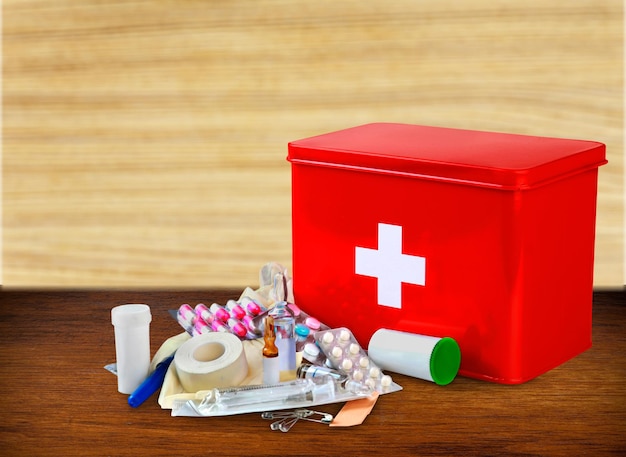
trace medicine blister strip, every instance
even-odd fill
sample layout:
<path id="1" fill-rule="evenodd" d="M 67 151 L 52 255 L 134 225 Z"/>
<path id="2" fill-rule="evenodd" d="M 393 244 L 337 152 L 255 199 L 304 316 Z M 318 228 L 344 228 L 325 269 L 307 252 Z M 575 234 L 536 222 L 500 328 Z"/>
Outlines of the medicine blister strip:
<path id="1" fill-rule="evenodd" d="M 202 303 L 198 303 L 195 307 L 185 304 L 181 305 L 176 312 L 176 318 L 178 322 L 190 335 L 194 336 L 211 332 L 222 332 L 233 333 L 241 339 L 254 339 L 262 337 L 265 318 L 270 309 L 247 297 L 243 297 L 240 301 L 228 300 L 225 306 L 215 303 L 208 307 Z M 295 324 L 299 324 L 308 328 L 310 333 L 302 344 L 310 343 L 314 346 L 313 332 L 326 330 L 330 328 L 319 320 L 303 311 L 293 303 L 288 303 L 287 307 L 294 318 Z M 326 358 L 320 353 L 316 363 L 323 364 Z"/>
<path id="2" fill-rule="evenodd" d="M 393 384 L 391 376 L 385 375 L 382 371 L 368 356 L 366 352 L 357 341 L 350 330 L 344 327 L 316 332 L 314 335 L 316 342 L 331 364 L 333 368 L 348 376 L 354 381 L 361 383 L 378 392 L 384 392 L 390 388 Z"/>
<path id="3" fill-rule="evenodd" d="M 181 305 L 177 311 L 177 319 L 179 323 L 187 332 L 193 336 L 211 332 L 222 332 L 233 333 L 241 339 L 257 339 L 261 334 L 260 329 L 255 325 L 254 318 L 268 311 L 265 307 L 247 297 L 243 297 L 240 301 L 229 300 L 225 306 L 214 303 L 209 307 L 199 302 L 194 308 L 187 304 Z"/>

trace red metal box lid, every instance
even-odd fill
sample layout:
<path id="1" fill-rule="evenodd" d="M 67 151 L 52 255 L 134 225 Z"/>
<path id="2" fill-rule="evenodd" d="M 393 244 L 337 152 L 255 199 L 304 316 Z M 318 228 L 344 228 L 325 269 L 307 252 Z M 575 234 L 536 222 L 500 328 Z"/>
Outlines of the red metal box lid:
<path id="1" fill-rule="evenodd" d="M 373 123 L 295 141 L 288 143 L 288 158 L 290 162 L 416 177 L 505 189 L 521 189 L 535 187 L 557 179 L 605 164 L 605 144 L 592 141 L 552 138 L 393 123 Z"/>

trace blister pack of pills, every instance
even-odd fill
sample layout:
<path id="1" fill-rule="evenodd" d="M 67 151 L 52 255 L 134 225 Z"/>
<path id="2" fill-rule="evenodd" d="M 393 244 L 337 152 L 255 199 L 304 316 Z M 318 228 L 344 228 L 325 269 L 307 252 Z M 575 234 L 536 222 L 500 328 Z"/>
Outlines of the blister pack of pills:
<path id="1" fill-rule="evenodd" d="M 209 307 L 201 303 L 192 308 L 189 304 L 182 304 L 177 311 L 177 319 L 179 323 L 187 332 L 193 336 L 211 332 L 223 332 L 232 333 L 242 339 L 254 339 L 261 336 L 261 331 L 254 319 L 268 310 L 264 306 L 244 296 L 240 301 L 229 300 L 225 306 L 214 303 Z"/>
<path id="2" fill-rule="evenodd" d="M 242 339 L 255 339 L 263 336 L 264 321 L 265 317 L 270 310 L 259 303 L 247 297 L 243 297 L 240 301 L 228 300 L 225 306 L 215 303 L 208 307 L 202 302 L 193 307 L 185 303 L 178 308 L 176 317 L 179 324 L 192 336 L 210 332 L 226 332 L 234 334 Z M 293 303 L 288 303 L 287 307 L 294 320 L 297 328 L 301 331 L 296 333 L 296 337 L 303 348 L 307 344 L 315 345 L 313 335 L 317 331 L 330 329 L 329 327 L 310 315 L 303 311 Z M 325 358 L 320 352 L 318 363 L 323 363 Z M 315 348 L 310 347 L 311 351 Z"/>
<path id="3" fill-rule="evenodd" d="M 362 383 L 372 389 L 381 392 L 386 392 L 393 384 L 391 376 L 385 375 L 382 371 L 368 356 L 366 352 L 357 341 L 349 329 L 343 327 L 316 332 L 314 335 L 315 341 L 330 363 L 332 367 L 348 376 L 354 381 Z"/>

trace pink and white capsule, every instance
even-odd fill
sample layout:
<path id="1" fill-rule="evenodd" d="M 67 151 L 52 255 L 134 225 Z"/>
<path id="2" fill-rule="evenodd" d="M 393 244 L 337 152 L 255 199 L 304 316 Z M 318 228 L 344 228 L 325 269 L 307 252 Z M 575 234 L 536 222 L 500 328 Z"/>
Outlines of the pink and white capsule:
<path id="1" fill-rule="evenodd" d="M 196 316 L 202 319 L 208 324 L 212 323 L 215 319 L 215 317 L 214 316 L 206 306 L 206 305 L 200 303 L 196 305 L 195 310 Z"/>
<path id="2" fill-rule="evenodd" d="M 248 333 L 248 331 L 246 327 L 240 322 L 236 320 L 231 318 L 228 322 L 228 325 L 232 333 L 240 337 L 241 338 L 245 338 Z"/>
<path id="3" fill-rule="evenodd" d="M 262 309 L 260 305 L 253 301 L 252 301 L 245 305 L 246 310 L 250 315 L 255 316 L 259 315 L 262 311 Z"/>
<path id="4" fill-rule="evenodd" d="M 216 303 L 213 303 L 209 309 L 217 319 L 218 319 L 225 323 L 231 318 L 230 313 L 222 306 Z"/>
<path id="5" fill-rule="evenodd" d="M 210 325 L 203 319 L 199 317 L 197 317 L 194 324 L 192 336 L 195 336 L 211 332 L 212 331 Z"/>
<path id="6" fill-rule="evenodd" d="M 224 324 L 221 320 L 217 319 L 215 319 L 210 325 L 212 331 L 219 332 L 230 333 L 230 330 L 228 326 Z"/>
<path id="7" fill-rule="evenodd" d="M 196 315 L 193 308 L 188 304 L 184 304 L 179 307 L 177 314 L 177 321 L 184 329 L 190 333 L 192 331 Z"/>

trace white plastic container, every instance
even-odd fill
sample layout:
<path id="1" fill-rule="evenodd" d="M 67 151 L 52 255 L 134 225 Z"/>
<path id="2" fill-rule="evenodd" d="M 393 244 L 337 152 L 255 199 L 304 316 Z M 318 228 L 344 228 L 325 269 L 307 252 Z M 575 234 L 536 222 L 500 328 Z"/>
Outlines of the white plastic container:
<path id="1" fill-rule="evenodd" d="M 148 374 L 150 363 L 150 341 L 149 330 L 151 319 L 151 314 L 149 306 L 145 304 L 126 304 L 112 308 L 111 313 L 112 323 L 114 327 L 118 384 L 118 392 L 130 395 L 144 381 Z"/>
<path id="2" fill-rule="evenodd" d="M 379 329 L 373 335 L 369 343 L 368 353 L 371 359 L 383 369 L 433 382 L 440 385 L 448 385 L 455 377 L 459 369 L 461 357 L 460 348 L 455 340 L 448 337 L 442 338 L 384 329 Z"/>

